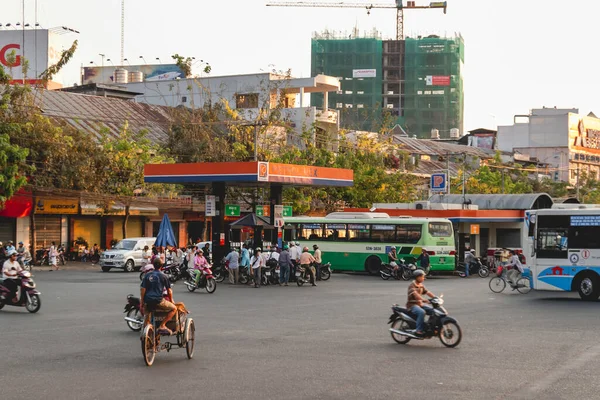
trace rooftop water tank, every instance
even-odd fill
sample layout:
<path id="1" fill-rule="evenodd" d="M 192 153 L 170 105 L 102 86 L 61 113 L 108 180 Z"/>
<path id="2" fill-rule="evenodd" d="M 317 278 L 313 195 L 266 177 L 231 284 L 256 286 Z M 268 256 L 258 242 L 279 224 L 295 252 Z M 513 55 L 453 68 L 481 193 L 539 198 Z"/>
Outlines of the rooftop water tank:
<path id="1" fill-rule="evenodd" d="M 120 84 L 124 84 L 128 83 L 129 74 L 127 70 L 120 68 L 116 68 L 114 72 L 114 79 L 115 83 Z"/>
<path id="2" fill-rule="evenodd" d="M 130 83 L 143 82 L 143 78 L 144 78 L 143 72 L 139 71 L 131 71 L 133 72 L 129 72 L 129 81 Z"/>

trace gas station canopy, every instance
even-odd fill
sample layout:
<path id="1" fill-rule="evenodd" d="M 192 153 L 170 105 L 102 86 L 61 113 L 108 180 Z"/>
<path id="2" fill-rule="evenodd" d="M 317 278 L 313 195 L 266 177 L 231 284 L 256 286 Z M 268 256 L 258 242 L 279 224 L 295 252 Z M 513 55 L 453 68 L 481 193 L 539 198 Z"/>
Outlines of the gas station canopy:
<path id="1" fill-rule="evenodd" d="M 306 165 L 283 164 L 257 161 L 256 162 L 191 163 L 179 164 L 149 164 L 144 167 L 145 182 L 152 183 L 186 183 L 209 184 L 219 182 L 251 185 L 260 184 L 270 184 L 308 186 L 325 186 L 348 187 L 353 185 L 353 171 L 349 169 L 318 167 Z"/>

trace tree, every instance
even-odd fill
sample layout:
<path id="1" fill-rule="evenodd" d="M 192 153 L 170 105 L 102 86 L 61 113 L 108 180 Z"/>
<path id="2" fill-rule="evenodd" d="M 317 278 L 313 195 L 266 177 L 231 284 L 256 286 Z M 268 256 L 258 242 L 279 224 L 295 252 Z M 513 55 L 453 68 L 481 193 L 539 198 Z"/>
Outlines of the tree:
<path id="1" fill-rule="evenodd" d="M 25 163 L 28 151 L 10 143 L 10 139 L 8 135 L 4 133 L 0 133 L 0 209 L 3 209 L 6 201 L 12 197 L 18 190 L 25 186 L 27 182 L 26 177 L 26 173 L 29 169 Z M 0 123 L 0 132 L 10 127 Z"/>

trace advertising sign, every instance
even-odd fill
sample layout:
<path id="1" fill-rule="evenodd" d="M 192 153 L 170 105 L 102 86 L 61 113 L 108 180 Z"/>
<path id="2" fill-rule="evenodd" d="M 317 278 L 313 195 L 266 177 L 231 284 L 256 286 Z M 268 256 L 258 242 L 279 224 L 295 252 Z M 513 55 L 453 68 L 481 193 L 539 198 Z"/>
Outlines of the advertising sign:
<path id="1" fill-rule="evenodd" d="M 267 162 L 258 162 L 258 178 L 257 178 L 259 182 L 268 182 L 269 180 L 269 163 Z"/>
<path id="2" fill-rule="evenodd" d="M 283 212 L 284 208 L 283 205 L 275 205 L 274 210 L 275 215 L 274 216 L 274 226 L 278 228 L 280 228 L 284 226 Z"/>
<path id="3" fill-rule="evenodd" d="M 82 84 L 103 83 L 115 83 L 114 73 L 117 68 L 126 70 L 129 72 L 142 72 L 144 77 L 144 81 L 155 81 L 172 80 L 185 77 L 183 72 L 176 64 L 159 64 L 155 65 L 148 65 L 102 66 L 84 67 L 83 70 Z"/>
<path id="4" fill-rule="evenodd" d="M 29 30 L 6 30 L 0 30 L 0 64 L 12 77 L 14 81 L 25 79 L 31 82 L 35 82 L 39 76 L 50 66 L 59 61 L 62 51 L 66 49 L 67 45 L 67 38 L 71 35 L 57 35 L 45 29 Z M 24 78 L 22 70 L 23 59 L 27 60 L 29 64 L 29 68 Z M 53 80 L 57 81 L 56 76 Z"/>
<path id="5" fill-rule="evenodd" d="M 474 224 L 470 225 L 470 234 L 473 235 L 479 235 L 480 233 L 480 225 L 478 224 Z"/>
<path id="6" fill-rule="evenodd" d="M 38 198 L 35 205 L 35 214 L 55 214 L 59 215 L 68 214 L 78 214 L 79 210 L 79 203 L 78 199 L 54 199 Z"/>
<path id="7" fill-rule="evenodd" d="M 213 195 L 206 195 L 205 202 L 205 215 L 208 217 L 212 217 L 216 216 L 216 197 Z"/>
<path id="8" fill-rule="evenodd" d="M 451 81 L 451 77 L 449 76 L 426 76 L 426 85 L 429 86 L 450 86 Z"/>
<path id="9" fill-rule="evenodd" d="M 376 76 L 376 69 L 354 69 L 353 72 L 353 78 L 375 78 Z"/>
<path id="10" fill-rule="evenodd" d="M 430 187 L 432 192 L 435 193 L 447 193 L 447 177 L 446 173 L 438 173 L 436 174 L 432 174 L 431 177 Z"/>

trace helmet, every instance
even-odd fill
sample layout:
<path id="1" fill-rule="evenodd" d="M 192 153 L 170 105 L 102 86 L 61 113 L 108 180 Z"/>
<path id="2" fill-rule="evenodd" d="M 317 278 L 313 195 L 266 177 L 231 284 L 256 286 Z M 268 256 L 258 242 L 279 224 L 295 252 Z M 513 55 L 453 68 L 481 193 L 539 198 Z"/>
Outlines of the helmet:
<path id="1" fill-rule="evenodd" d="M 17 244 L 21 245 L 25 244 L 21 241 Z"/>
<path id="2" fill-rule="evenodd" d="M 315 250 L 319 248 L 320 247 L 316 244 L 314 244 L 313 246 L 313 250 L 314 248 Z"/>
<path id="3" fill-rule="evenodd" d="M 397 265 L 397 263 L 395 262 L 391 262 L 390 265 L 392 267 L 396 267 Z"/>
<path id="4" fill-rule="evenodd" d="M 14 241 L 10 240 L 9 239 L 8 244 L 13 244 L 13 242 Z"/>
<path id="5" fill-rule="evenodd" d="M 422 252 L 426 252 L 428 250 L 426 248 L 422 248 Z"/>
<path id="6" fill-rule="evenodd" d="M 259 252 L 262 251 L 260 247 L 258 247 L 254 250 Z"/>
<path id="7" fill-rule="evenodd" d="M 417 277 L 420 276 L 424 276 L 425 274 L 424 270 L 418 269 L 417 270 L 413 272 L 413 276 Z"/>
<path id="8" fill-rule="evenodd" d="M 308 252 L 309 251 L 308 247 L 305 246 L 303 249 L 303 252 Z"/>
<path id="9" fill-rule="evenodd" d="M 198 249 L 198 253 L 200 254 L 204 254 L 203 250 L 202 249 Z"/>
<path id="10" fill-rule="evenodd" d="M 17 253 L 17 251 L 15 250 L 11 250 L 7 252 L 7 256 L 10 257 L 13 255 L 16 255 Z"/>
<path id="11" fill-rule="evenodd" d="M 476 253 L 475 249 L 471 249 L 470 252 L 474 254 Z"/>
<path id="12" fill-rule="evenodd" d="M 284 251 L 285 250 L 289 250 L 289 246 L 287 244 L 283 246 Z"/>

